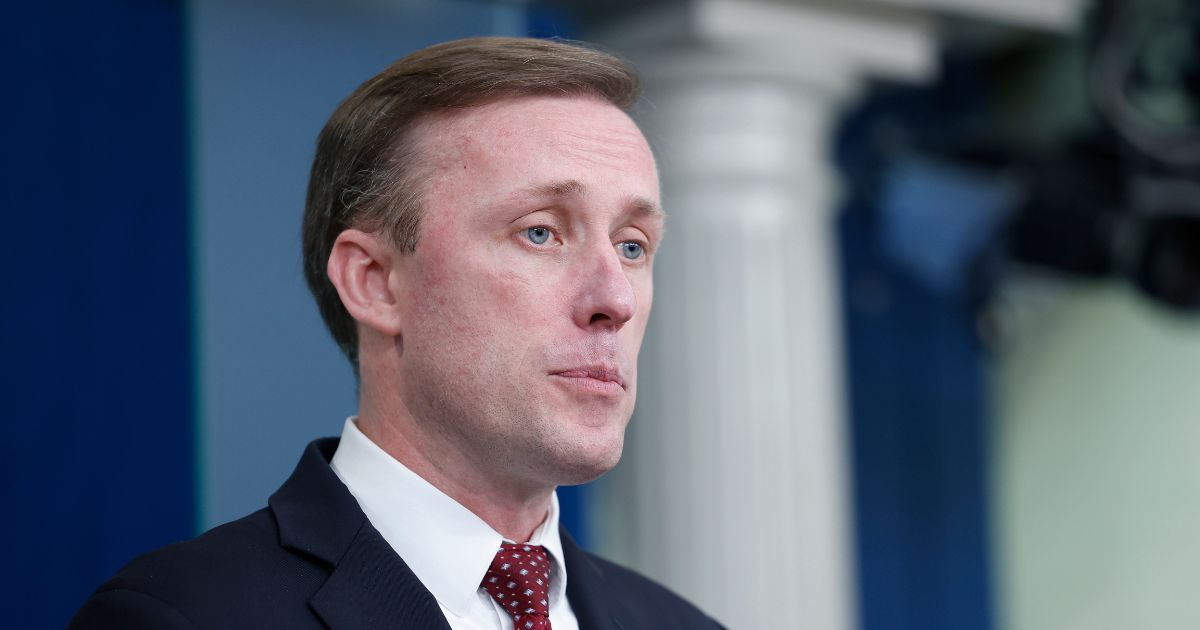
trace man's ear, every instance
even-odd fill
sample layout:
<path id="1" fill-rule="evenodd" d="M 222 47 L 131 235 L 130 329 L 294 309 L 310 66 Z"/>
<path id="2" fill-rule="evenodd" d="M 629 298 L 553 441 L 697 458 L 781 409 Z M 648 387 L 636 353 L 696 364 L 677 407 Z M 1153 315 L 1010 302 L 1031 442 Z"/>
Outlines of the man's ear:
<path id="1" fill-rule="evenodd" d="M 354 229 L 346 229 L 336 238 L 327 265 L 328 277 L 338 292 L 343 304 L 351 316 L 360 324 L 389 336 L 395 336 L 401 334 L 400 296 L 396 294 L 393 275 L 397 273 L 396 259 L 400 254 L 384 236 L 375 235 Z"/>

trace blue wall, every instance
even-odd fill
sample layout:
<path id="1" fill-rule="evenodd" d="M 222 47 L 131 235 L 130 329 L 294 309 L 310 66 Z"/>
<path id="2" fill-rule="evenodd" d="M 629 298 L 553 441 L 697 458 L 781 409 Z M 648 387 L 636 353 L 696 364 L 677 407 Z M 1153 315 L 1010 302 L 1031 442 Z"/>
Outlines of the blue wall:
<path id="1" fill-rule="evenodd" d="M 193 533 L 193 484 L 190 274 L 188 254 L 182 8 L 179 2 L 95 0 L 66 8 L 57 3 L 24 3 L 6 8 L 2 36 L 6 73 L 0 203 L 4 213 L 5 298 L 0 323 L 0 407 L 3 411 L 0 538 L 6 559 L 0 595 L 8 628 L 61 628 L 88 593 L 132 556 Z"/>
<path id="2" fill-rule="evenodd" d="M 988 630 L 994 627 L 987 528 L 987 405 L 984 355 L 976 337 L 973 318 L 962 302 L 934 294 L 901 273 L 877 252 L 876 227 L 861 209 L 843 214 L 841 229 L 847 340 L 847 353 L 856 530 L 855 535 L 861 630 Z"/>
<path id="3" fill-rule="evenodd" d="M 973 171 L 952 162 L 916 159 L 930 150 L 922 147 L 948 145 L 966 136 L 988 96 L 977 66 L 945 64 L 940 82 L 927 88 L 876 87 L 845 119 L 837 135 L 837 162 L 850 189 L 838 224 L 845 334 L 860 625 L 862 630 L 989 630 L 995 626 L 991 580 L 987 441 L 989 414 L 987 360 L 977 322 L 993 279 L 987 264 L 998 241 L 992 232 L 1009 193 L 1002 181 L 975 181 Z"/>

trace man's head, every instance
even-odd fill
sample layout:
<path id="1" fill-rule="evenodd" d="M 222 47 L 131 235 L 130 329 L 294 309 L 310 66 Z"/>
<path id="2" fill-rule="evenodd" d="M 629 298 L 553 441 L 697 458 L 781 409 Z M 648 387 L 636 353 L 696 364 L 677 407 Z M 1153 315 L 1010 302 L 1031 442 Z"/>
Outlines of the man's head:
<path id="1" fill-rule="evenodd" d="M 562 43 L 533 40 L 490 38 L 446 43 L 408 56 L 367 82 L 339 107 L 322 133 L 312 173 L 304 227 L 305 273 L 334 337 L 361 370 L 364 398 L 382 393 L 422 430 L 487 470 L 500 470 L 531 482 L 575 483 L 590 479 L 616 463 L 636 393 L 636 362 L 652 299 L 650 259 L 662 236 L 662 216 L 654 161 L 644 138 L 623 110 L 636 98 L 637 80 L 630 67 L 606 54 Z"/>
<path id="2" fill-rule="evenodd" d="M 335 111 L 320 134 L 309 181 L 302 236 L 305 277 L 326 323 L 339 347 L 357 368 L 357 328 L 326 275 L 326 262 L 338 233 L 351 227 L 388 234 L 403 252 L 413 252 L 420 235 L 425 162 L 412 145 L 414 128 L 433 114 L 449 112 L 501 99 L 536 95 L 593 96 L 625 110 L 637 99 L 640 87 L 637 73 L 623 61 L 602 52 L 561 42 L 521 38 L 485 37 L 453 41 L 423 49 L 404 57 L 358 87 Z"/>

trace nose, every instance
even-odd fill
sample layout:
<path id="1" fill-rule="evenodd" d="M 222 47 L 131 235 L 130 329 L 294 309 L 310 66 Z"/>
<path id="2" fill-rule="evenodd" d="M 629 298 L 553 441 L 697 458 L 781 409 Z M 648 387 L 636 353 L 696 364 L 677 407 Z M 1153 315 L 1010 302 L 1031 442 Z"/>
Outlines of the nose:
<path id="1" fill-rule="evenodd" d="M 575 323 L 583 328 L 607 327 L 617 330 L 635 315 L 637 302 L 633 286 L 615 248 L 610 245 L 590 251 L 579 273 L 578 294 L 573 306 Z"/>

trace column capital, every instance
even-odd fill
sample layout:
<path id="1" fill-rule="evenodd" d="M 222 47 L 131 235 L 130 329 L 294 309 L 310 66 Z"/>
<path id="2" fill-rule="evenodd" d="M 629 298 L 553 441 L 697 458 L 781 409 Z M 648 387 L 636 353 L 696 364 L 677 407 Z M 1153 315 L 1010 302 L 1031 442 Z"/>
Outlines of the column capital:
<path id="1" fill-rule="evenodd" d="M 917 11 L 887 7 L 866 9 L 859 3 L 852 9 L 834 4 L 785 3 L 762 0 L 695 0 L 685 3 L 656 7 L 621 21 L 618 28 L 596 34 L 595 38 L 630 57 L 651 86 L 674 80 L 715 79 L 789 81 L 838 95 L 854 90 L 864 78 L 881 78 L 919 83 L 933 78 L 937 64 L 937 38 L 932 17 Z"/>

